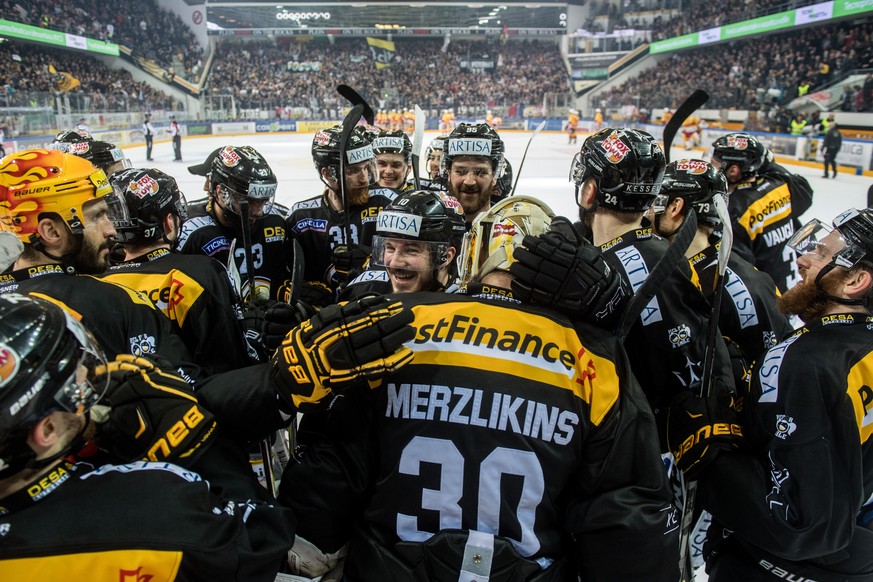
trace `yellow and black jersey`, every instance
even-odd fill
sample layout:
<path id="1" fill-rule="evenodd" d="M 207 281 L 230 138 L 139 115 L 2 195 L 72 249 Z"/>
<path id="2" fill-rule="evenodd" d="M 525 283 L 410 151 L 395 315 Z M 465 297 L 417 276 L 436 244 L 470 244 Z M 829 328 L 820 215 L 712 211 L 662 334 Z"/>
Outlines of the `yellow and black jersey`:
<path id="1" fill-rule="evenodd" d="M 493 543 L 509 541 L 519 570 L 539 562 L 545 569 L 554 563 L 553 579 L 659 580 L 675 579 L 674 539 L 668 532 L 670 498 L 660 457 L 654 420 L 617 340 L 602 330 L 576 328 L 561 316 L 507 299 L 436 293 L 396 295 L 414 312 L 415 337 L 407 345 L 415 352 L 412 362 L 371 390 L 347 396 L 352 404 L 336 404 L 315 430 L 304 421 L 299 434 L 308 449 L 300 464 L 285 473 L 279 498 L 299 512 L 300 534 L 321 547 L 335 547 L 355 524 L 345 574 L 351 580 L 417 580 L 414 556 L 435 552 L 457 579 L 464 554 L 464 542 L 454 552 L 428 544 L 434 533 Z M 622 559 L 624 546 L 635 548 L 635 560 Z"/>
<path id="2" fill-rule="evenodd" d="M 226 268 L 216 260 L 203 256 L 172 253 L 166 249 L 157 249 L 120 265 L 112 266 L 101 278 L 139 291 L 145 295 L 168 317 L 206 375 L 244 367 L 256 362 L 257 354 L 248 344 L 245 337 L 239 300 Z"/>
<path id="3" fill-rule="evenodd" d="M 293 541 L 294 516 L 286 509 L 262 503 L 224 501 L 216 496 L 198 474 L 170 464 L 140 462 L 124 465 L 105 465 L 95 469 L 88 465 L 63 462 L 40 480 L 0 502 L 0 578 L 8 582 L 39 580 L 108 580 L 130 582 L 185 582 L 198 580 L 273 581 Z"/>
<path id="4" fill-rule="evenodd" d="M 57 304 L 92 332 L 109 360 L 120 354 L 131 354 L 148 358 L 158 358 L 170 363 L 186 380 L 194 382 L 200 375 L 200 369 L 184 342 L 173 330 L 170 320 L 158 311 L 146 295 L 126 286 L 85 275 L 66 275 L 60 265 L 50 264 L 20 269 L 9 274 L 14 278 L 0 289 L 0 293 L 15 292 L 45 299 Z"/>
<path id="5" fill-rule="evenodd" d="M 729 196 L 729 212 L 733 220 L 734 248 L 742 257 L 772 277 L 780 292 L 784 292 L 800 280 L 795 263 L 796 259 L 794 251 L 785 244 L 794 232 L 791 195 L 788 184 L 784 180 L 774 177 L 760 177 L 738 186 Z"/>
<path id="6" fill-rule="evenodd" d="M 718 323 L 721 333 L 740 349 L 745 363 L 750 365 L 764 352 L 793 331 L 793 327 L 786 316 L 777 309 L 776 302 L 779 292 L 770 276 L 758 270 L 733 251 L 729 258 Z M 718 242 L 690 258 L 689 262 L 696 275 L 702 293 L 711 301 L 714 294 L 717 271 Z"/>
<path id="7" fill-rule="evenodd" d="M 760 572 L 762 561 L 810 580 L 867 580 L 873 572 L 873 450 L 873 316 L 846 313 L 824 316 L 804 326 L 765 353 L 752 371 L 750 393 L 745 406 L 744 430 L 749 452 L 723 453 L 701 479 L 698 492 L 704 507 L 733 532 L 736 543 L 724 547 L 751 572 Z M 739 579 L 759 579 L 749 575 Z"/>
<path id="8" fill-rule="evenodd" d="M 291 237 L 295 238 L 300 242 L 305 259 L 304 280 L 320 282 L 327 285 L 334 290 L 346 281 L 341 280 L 333 264 L 333 248 L 345 242 L 345 218 L 343 212 L 334 210 L 327 200 L 327 191 L 321 195 L 294 204 L 285 220 L 285 227 Z M 371 247 L 373 238 L 376 234 L 377 218 L 380 210 L 391 203 L 398 195 L 397 191 L 387 188 L 375 187 L 370 189 L 367 203 L 363 205 L 352 205 L 349 209 L 351 243 Z"/>
<path id="9" fill-rule="evenodd" d="M 674 396 L 682 390 L 699 390 L 702 378 L 702 366 L 711 307 L 699 289 L 696 274 L 685 260 L 666 279 L 642 311 L 628 334 L 625 344 L 633 369 L 661 425 L 666 421 L 667 407 Z M 638 291 L 669 246 L 664 239 L 653 235 L 651 227 L 640 227 L 601 245 L 604 259 L 621 274 L 627 288 Z M 733 386 L 730 358 L 724 342 L 716 342 L 714 377 L 725 386 Z M 667 451 L 665 436 L 662 431 L 663 451 Z"/>

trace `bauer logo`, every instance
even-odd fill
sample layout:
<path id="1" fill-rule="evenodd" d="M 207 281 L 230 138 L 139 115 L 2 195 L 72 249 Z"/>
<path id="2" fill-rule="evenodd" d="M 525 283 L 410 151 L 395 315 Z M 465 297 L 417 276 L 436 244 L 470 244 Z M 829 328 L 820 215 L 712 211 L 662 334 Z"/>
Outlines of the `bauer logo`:
<path id="1" fill-rule="evenodd" d="M 459 139 L 448 139 L 448 156 L 462 155 L 483 156 L 490 156 L 492 152 L 492 142 L 488 139 L 463 138 Z"/>
<path id="2" fill-rule="evenodd" d="M 676 163 L 676 170 L 680 171 L 684 171 L 689 174 L 696 175 L 704 174 L 706 172 L 708 164 L 701 160 L 681 160 Z"/>
<path id="3" fill-rule="evenodd" d="M 349 164 L 355 164 L 368 161 L 373 158 L 373 148 L 371 144 L 363 147 L 347 151 L 346 156 Z"/>
<path id="4" fill-rule="evenodd" d="M 420 232 L 422 217 L 403 213 L 387 212 L 381 212 L 378 217 L 377 228 L 377 232 L 399 234 L 418 238 Z"/>
<path id="5" fill-rule="evenodd" d="M 622 142 L 618 133 L 614 131 L 604 140 L 599 143 L 600 146 L 607 155 L 608 160 L 614 164 L 623 160 L 631 150 L 624 142 Z"/>
<path id="6" fill-rule="evenodd" d="M 394 137 L 385 136 L 381 137 L 378 137 L 373 140 L 372 145 L 373 149 L 377 151 L 394 151 L 401 152 L 404 148 L 404 140 L 400 137 Z"/>
<path id="7" fill-rule="evenodd" d="M 0 344 L 0 387 L 6 385 L 15 375 L 19 369 L 20 365 L 20 359 L 14 350 L 5 345 Z"/>

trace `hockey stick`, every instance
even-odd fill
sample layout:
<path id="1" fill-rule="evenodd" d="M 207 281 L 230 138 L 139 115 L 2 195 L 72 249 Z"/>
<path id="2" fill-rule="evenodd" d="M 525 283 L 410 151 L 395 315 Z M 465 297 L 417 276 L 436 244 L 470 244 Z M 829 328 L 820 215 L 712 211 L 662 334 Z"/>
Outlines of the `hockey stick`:
<path id="1" fill-rule="evenodd" d="M 510 192 L 510 196 L 514 195 L 524 163 L 526 159 L 530 145 L 534 139 L 544 128 L 546 124 L 546 120 L 543 120 L 535 129 L 528 141 L 524 151 L 523 156 L 516 174 L 514 183 Z"/>
<path id="2" fill-rule="evenodd" d="M 241 222 L 242 240 L 246 270 L 246 277 L 249 288 L 248 301 L 255 301 L 255 289 L 253 269 L 253 260 L 251 254 L 251 237 L 249 221 L 249 201 L 243 198 L 239 203 L 239 207 Z"/>
<path id="3" fill-rule="evenodd" d="M 415 113 L 415 123 L 412 144 L 412 152 L 411 156 L 413 169 L 414 185 L 415 190 L 419 190 L 421 186 L 420 183 L 420 172 L 419 168 L 425 122 L 425 115 L 419 106 L 415 105 L 414 109 Z"/>
<path id="4" fill-rule="evenodd" d="M 340 175 L 338 178 L 340 186 L 344 221 L 344 245 L 352 245 L 349 209 L 349 204 L 345 172 L 348 142 L 355 127 L 360 120 L 364 109 L 363 105 L 357 103 L 349 112 L 344 119 L 342 125 L 342 129 L 339 142 L 340 163 L 339 167 Z"/>
<path id="5" fill-rule="evenodd" d="M 363 105 L 362 117 L 366 120 L 369 125 L 374 125 L 375 117 L 374 111 L 364 98 L 359 93 L 349 86 L 341 83 L 337 88 L 338 93 L 354 106 L 359 105 Z"/>
<path id="6" fill-rule="evenodd" d="M 678 107 L 674 114 L 664 127 L 663 136 L 664 151 L 667 163 L 670 163 L 670 152 L 673 141 L 677 132 L 687 118 L 695 111 L 704 105 L 709 100 L 709 94 L 705 91 L 701 89 L 697 89 Z"/>
<path id="7" fill-rule="evenodd" d="M 716 195 L 712 200 L 716 211 L 723 226 L 722 237 L 717 256 L 717 273 L 714 283 L 714 289 L 704 354 L 699 398 L 707 398 L 711 393 L 714 377 L 715 348 L 719 335 L 719 320 L 723 295 L 727 277 L 727 268 L 733 243 L 733 232 L 726 202 L 723 197 Z M 687 481 L 680 531 L 680 580 L 689 579 L 693 574 L 690 562 L 690 541 L 697 487 L 697 481 Z"/>
<path id="8" fill-rule="evenodd" d="M 871 187 L 868 189 L 867 198 L 867 207 L 869 208 L 873 207 L 873 186 L 869 186 Z"/>
<path id="9" fill-rule="evenodd" d="M 6 231 L 0 231 L 0 272 L 4 271 L 14 264 L 24 250 L 23 244 L 13 233 Z"/>

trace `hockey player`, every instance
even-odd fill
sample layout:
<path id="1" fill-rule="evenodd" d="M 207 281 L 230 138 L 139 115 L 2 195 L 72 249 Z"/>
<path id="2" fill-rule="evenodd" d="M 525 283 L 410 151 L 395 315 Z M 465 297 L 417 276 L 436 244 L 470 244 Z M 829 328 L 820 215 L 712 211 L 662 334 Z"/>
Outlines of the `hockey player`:
<path id="1" fill-rule="evenodd" d="M 108 181 L 102 171 L 83 158 L 53 150 L 25 150 L 8 156 L 0 175 L 0 228 L 12 232 L 24 243 L 25 249 L 14 265 L 0 292 L 34 293 L 60 304 L 90 329 L 110 359 L 120 353 L 163 358 L 189 380 L 196 378 L 199 371 L 186 347 L 172 331 L 169 320 L 156 310 L 147 297 L 134 290 L 94 278 L 106 269 L 110 243 L 117 235 L 112 222 L 119 207 Z"/>
<path id="2" fill-rule="evenodd" d="M 131 161 L 125 157 L 124 152 L 118 147 L 108 142 L 95 140 L 88 134 L 78 130 L 65 130 L 58 133 L 50 147 L 57 150 L 75 154 L 88 160 L 97 167 L 103 170 L 107 177 L 118 171 L 132 167 Z"/>
<path id="3" fill-rule="evenodd" d="M 389 188 L 399 191 L 408 188 L 407 179 L 412 168 L 411 160 L 412 150 L 412 144 L 408 136 L 401 131 L 382 131 L 372 141 L 378 175 L 378 185 L 384 188 Z"/>
<path id="4" fill-rule="evenodd" d="M 717 257 L 719 238 L 716 232 L 722 224 L 712 201 L 716 195 L 728 199 L 728 187 L 724 176 L 712 165 L 702 160 L 688 159 L 674 162 L 667 165 L 660 192 L 653 205 L 654 232 L 671 241 L 680 229 L 692 207 L 696 213 L 698 224 L 697 231 L 685 254 L 694 272 L 694 277 L 704 295 L 712 302 L 717 275 Z M 748 369 L 757 358 L 793 330 L 788 320 L 776 307 L 778 292 L 772 279 L 765 273 L 756 269 L 733 251 L 729 259 L 718 325 L 728 344 L 734 366 L 734 374 L 736 382 L 746 382 Z"/>
<path id="5" fill-rule="evenodd" d="M 570 108 L 565 128 L 568 134 L 568 144 L 575 144 L 578 136 L 576 135 L 580 118 L 579 117 L 578 111 Z"/>
<path id="6" fill-rule="evenodd" d="M 200 254 L 212 257 L 240 275 L 241 284 L 240 295 L 245 302 L 262 302 L 270 300 L 284 300 L 290 271 L 287 263 L 288 245 L 284 222 L 281 216 L 271 212 L 277 185 L 276 177 L 266 160 L 251 146 L 225 146 L 213 160 L 209 180 L 211 189 L 206 208 L 208 215 L 191 218 L 183 223 L 178 242 L 178 250 L 185 254 Z M 251 243 L 250 253 L 253 272 L 250 278 L 247 273 L 246 251 L 243 247 L 243 229 L 248 229 Z M 254 281 L 254 289 L 250 289 L 250 281 Z M 243 211 L 248 218 L 244 222 Z"/>
<path id="7" fill-rule="evenodd" d="M 427 173 L 432 184 L 444 181 L 440 173 L 441 160 L 443 153 L 446 136 L 438 136 L 431 141 L 425 151 Z"/>
<path id="8" fill-rule="evenodd" d="M 792 580 L 825 581 L 873 579 L 873 533 L 870 529 L 873 458 L 869 414 L 873 336 L 870 307 L 873 294 L 873 213 L 851 209 L 834 219 L 832 229 L 814 219 L 788 241 L 796 253 L 801 280 L 778 301 L 784 313 L 799 315 L 807 324 L 770 350 L 758 361 L 740 419 L 744 438 L 737 438 L 736 431 L 707 431 L 707 426 L 734 426 L 738 416 L 723 400 L 690 398 L 676 407 L 675 422 L 671 413 L 671 448 L 685 451 L 683 466 L 698 475 L 698 500 L 715 518 L 704 550 L 710 582 Z"/>
<path id="9" fill-rule="evenodd" d="M 342 127 L 337 125 L 315 133 L 312 145 L 313 161 L 326 190 L 320 195 L 294 204 L 286 220 L 286 230 L 301 243 L 305 260 L 304 280 L 308 283 L 304 300 L 313 305 L 328 304 L 335 301 L 335 292 L 362 270 L 369 256 L 379 211 L 396 197 L 397 192 L 384 188 L 369 188 L 375 181 L 373 146 L 363 135 L 363 128 L 354 130 L 349 138 L 344 166 L 348 205 L 348 217 L 344 212 L 340 175 L 340 139 Z M 345 240 L 347 224 L 351 240 Z"/>
<path id="10" fill-rule="evenodd" d="M 464 209 L 466 222 L 470 225 L 477 215 L 489 209 L 491 197 L 497 182 L 505 172 L 504 144 L 497 133 L 486 123 L 474 124 L 461 123 L 446 139 L 441 164 L 441 173 L 448 179 L 448 190 L 451 195 L 458 199 Z"/>
<path id="11" fill-rule="evenodd" d="M 603 127 L 603 114 L 601 108 L 596 108 L 594 117 L 593 122 L 592 133 L 599 132 Z M 573 142 L 575 144 L 575 138 Z"/>
<path id="12" fill-rule="evenodd" d="M 772 155 L 762 143 L 749 134 L 733 133 L 717 139 L 713 144 L 712 163 L 725 174 L 730 188 L 729 210 L 734 223 L 734 247 L 743 258 L 771 276 L 782 293 L 801 280 L 796 268 L 793 250 L 785 244 L 799 223 L 796 219 L 804 209 L 793 207 L 794 196 L 786 177 L 776 172 L 764 172 L 772 163 Z M 802 193 L 796 188 L 797 195 L 806 194 L 811 204 L 811 192 L 807 186 Z"/>
<path id="13" fill-rule="evenodd" d="M 255 363 L 257 355 L 245 340 L 240 302 L 226 269 L 221 263 L 205 256 L 173 253 L 181 226 L 187 216 L 186 201 L 173 178 L 157 169 L 131 169 L 114 175 L 110 180 L 120 201 L 124 206 L 124 219 L 115 223 L 116 232 L 126 254 L 123 263 L 112 267 L 100 277 L 142 292 L 168 317 L 206 375 L 243 367 Z"/>
<path id="14" fill-rule="evenodd" d="M 305 538 L 322 567 L 305 573 L 315 576 L 336 563 L 348 542 L 343 580 L 485 580 L 677 580 L 665 533 L 669 493 L 657 449 L 655 424 L 619 344 L 610 334 L 587 328 L 575 328 L 564 316 L 521 304 L 493 286 L 494 291 L 475 295 L 425 293 L 399 296 L 413 305 L 417 334 L 409 344 L 416 358 L 398 373 L 388 375 L 376 389 L 348 391 L 332 405 L 319 427 L 309 427 L 305 416 L 299 435 L 305 451 L 300 464 L 287 466 L 278 499 L 292 507 L 299 519 L 299 538 Z M 512 255 L 504 243 L 523 237 L 522 225 L 543 226 L 546 221 L 514 222 L 518 236 L 497 228 L 500 220 L 486 212 L 476 222 L 496 225 L 476 240 L 476 254 L 484 259 L 490 247 Z M 469 275 L 487 286 L 504 262 L 464 260 L 473 267 Z M 522 201 L 515 216 L 524 214 Z"/>

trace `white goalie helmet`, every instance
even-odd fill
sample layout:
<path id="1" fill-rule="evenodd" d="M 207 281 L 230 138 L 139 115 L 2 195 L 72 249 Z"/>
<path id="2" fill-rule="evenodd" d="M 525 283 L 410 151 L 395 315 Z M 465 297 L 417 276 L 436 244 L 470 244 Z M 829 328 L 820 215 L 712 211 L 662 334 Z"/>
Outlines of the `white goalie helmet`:
<path id="1" fill-rule="evenodd" d="M 519 195 L 506 198 L 495 205 L 488 211 L 478 216 L 465 236 L 459 262 L 460 278 L 465 283 L 481 281 L 484 276 L 494 271 L 508 271 L 510 266 L 515 262 L 512 255 L 515 248 L 521 246 L 525 235 L 537 236 L 545 233 L 549 230 L 554 213 L 549 206 L 534 197 Z"/>

